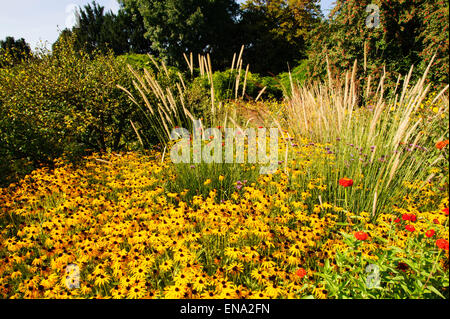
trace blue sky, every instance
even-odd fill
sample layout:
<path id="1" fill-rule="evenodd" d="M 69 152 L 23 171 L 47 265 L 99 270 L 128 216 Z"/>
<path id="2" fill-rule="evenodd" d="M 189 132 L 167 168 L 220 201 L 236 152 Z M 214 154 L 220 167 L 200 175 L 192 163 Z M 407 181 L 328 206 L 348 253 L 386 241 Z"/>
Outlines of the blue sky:
<path id="1" fill-rule="evenodd" d="M 14 1 L 8 0 L 4 1 L 2 0 L 0 14 L 0 39 L 4 39 L 7 35 L 16 38 L 24 38 L 30 45 L 33 49 L 38 46 L 45 45 L 46 41 L 49 48 L 57 38 L 60 30 L 73 23 L 73 15 L 72 11 L 75 6 L 81 6 L 93 1 L 91 0 L 18 0 Z M 107 11 L 110 10 L 117 11 L 119 6 L 116 0 L 97 0 L 96 2 L 104 6 Z M 321 0 L 322 9 L 326 16 L 335 0 Z"/>

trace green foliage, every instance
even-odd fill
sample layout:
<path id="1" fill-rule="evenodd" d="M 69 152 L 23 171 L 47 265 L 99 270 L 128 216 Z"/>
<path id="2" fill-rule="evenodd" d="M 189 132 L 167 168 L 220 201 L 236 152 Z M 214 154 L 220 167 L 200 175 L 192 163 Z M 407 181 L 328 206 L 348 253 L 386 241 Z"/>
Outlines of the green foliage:
<path id="1" fill-rule="evenodd" d="M 446 259 L 445 253 L 435 245 L 435 239 L 426 238 L 424 235 L 407 237 L 405 248 L 396 247 L 396 243 L 405 240 L 396 235 L 396 224 L 392 223 L 387 227 L 391 228 L 388 240 L 377 236 L 371 239 L 377 243 L 388 246 L 385 250 L 380 251 L 372 257 L 362 253 L 361 246 L 365 244 L 348 234 L 342 233 L 348 246 L 346 250 L 336 252 L 336 269 L 331 268 L 328 262 L 325 266 L 324 271 L 319 275 L 324 279 L 329 297 L 338 299 L 349 298 L 363 299 L 372 298 L 380 299 L 387 298 L 400 299 L 405 298 L 436 299 L 449 298 L 448 286 L 449 282 L 448 273 L 444 265 Z"/>
<path id="2" fill-rule="evenodd" d="M 85 153 L 86 149 L 94 150 L 119 149 L 135 138 L 129 122 L 135 112 L 128 98 L 116 85 L 130 85 L 131 81 L 125 66 L 111 54 L 102 55 L 94 52 L 91 56 L 73 49 L 73 38 L 67 38 L 57 44 L 53 53 L 41 52 L 35 60 L 15 67 L 0 70 L 0 147 L 3 168 L 9 167 L 9 174 L 17 170 L 13 166 L 21 162 L 30 163 L 35 167 L 41 163 L 51 163 L 54 158 L 65 154 L 70 157 Z"/>
<path id="3" fill-rule="evenodd" d="M 167 63 L 179 67 L 184 64 L 183 53 L 193 52 L 194 55 L 210 53 L 215 64 L 214 69 L 223 71 L 231 66 L 233 53 L 238 51 L 241 45 L 245 46 L 245 62 L 251 65 L 251 70 L 264 76 L 277 74 L 287 70 L 289 64 L 294 64 L 297 60 L 305 58 L 306 45 L 305 40 L 306 35 L 316 24 L 320 15 L 318 0 L 288 0 L 266 1 L 255 0 L 246 2 L 240 9 L 235 0 L 216 0 L 212 1 L 184 0 L 156 1 L 152 0 L 121 0 L 125 8 L 142 16 L 145 24 L 146 36 L 152 43 L 152 47 L 155 55 L 165 58 Z"/>
<path id="4" fill-rule="evenodd" d="M 154 70 L 154 65 L 149 55 L 145 54 L 124 54 L 126 55 L 122 55 L 118 56 L 118 59 L 122 62 L 128 65 L 130 65 L 136 70 L 142 71 L 145 68 Z M 159 60 L 155 58 L 153 58 L 157 61 Z"/>
<path id="5" fill-rule="evenodd" d="M 309 53 L 311 68 L 310 77 L 324 77 L 326 73 L 326 55 L 333 75 L 338 70 L 349 69 L 356 58 L 360 62 L 364 61 L 364 55 L 366 51 L 367 63 L 367 74 L 380 76 L 384 67 L 395 75 L 399 73 L 407 74 L 411 65 L 419 66 L 419 74 L 424 71 L 434 53 L 437 53 L 436 70 L 431 73 L 429 79 L 433 82 L 448 82 L 448 18 L 448 2 L 439 0 L 435 1 L 422 0 L 414 1 L 404 1 L 400 0 L 390 1 L 380 0 L 374 1 L 338 0 L 328 20 L 321 23 L 311 32 L 309 37 L 311 48 Z M 370 3 L 378 6 L 380 10 L 380 25 L 376 28 L 368 28 L 365 21 L 369 15 L 365 9 Z M 364 70 L 360 67 L 359 72 Z"/>
<path id="6" fill-rule="evenodd" d="M 199 70 L 193 68 L 190 75 L 182 74 L 177 68 L 167 67 L 163 61 L 148 55 L 126 55 L 118 58 L 130 65 L 130 69 L 135 78 L 134 85 L 140 93 L 135 95 L 129 94 L 131 99 L 135 101 L 140 110 L 141 118 L 136 121 L 137 133 L 144 147 L 149 146 L 148 136 L 154 137 L 165 146 L 170 139 L 170 132 L 176 126 L 189 129 L 192 125 L 192 118 L 201 119 L 208 128 L 219 125 L 225 116 L 226 111 L 223 107 L 228 101 L 236 99 L 254 99 L 258 97 L 262 99 L 273 99 L 282 97 L 282 91 L 275 79 L 270 77 L 262 77 L 257 74 L 235 70 L 218 71 L 213 73 L 208 72 L 202 75 L 198 74 Z M 212 78 L 212 88 L 210 80 Z M 211 100 L 214 95 L 214 101 Z"/>
<path id="7" fill-rule="evenodd" d="M 110 11 L 105 13 L 104 7 L 93 1 L 92 4 L 88 4 L 79 10 L 77 24 L 70 30 L 66 29 L 61 33 L 60 37 L 64 37 L 72 34 L 76 35 L 75 48 L 78 50 L 83 50 L 91 54 L 95 50 L 107 53 L 110 49 L 117 55 L 131 52 L 138 53 L 144 53 L 151 52 L 151 42 L 144 38 L 144 27 L 142 18 L 138 12 L 123 8 L 119 9 L 117 15 Z"/>
<path id="8" fill-rule="evenodd" d="M 224 102 L 232 99 L 244 97 L 251 100 L 257 98 L 262 89 L 266 88 L 260 98 L 267 99 L 282 98 L 282 91 L 278 84 L 277 80 L 272 77 L 263 77 L 256 73 L 247 72 L 247 78 L 242 70 L 239 79 L 239 85 L 236 97 L 236 77 L 239 75 L 237 70 L 226 69 L 228 70 L 214 72 L 213 77 L 215 99 L 219 102 Z M 199 81 L 204 88 L 209 92 L 210 85 L 207 77 L 200 77 L 195 81 Z M 244 90 L 244 96 L 242 93 Z M 245 92 L 244 89 L 244 84 L 245 86 Z"/>
<path id="9" fill-rule="evenodd" d="M 6 37 L 6 40 L 0 40 L 0 68 L 5 67 L 10 67 L 21 63 L 25 60 L 30 59 L 32 56 L 30 47 L 23 38 L 16 40 L 12 37 Z"/>
<path id="10" fill-rule="evenodd" d="M 300 62 L 300 64 L 295 67 L 292 71 L 288 72 L 282 73 L 277 76 L 286 95 L 290 95 L 291 91 L 291 77 L 293 84 L 302 85 L 306 82 L 308 78 L 307 73 L 308 75 L 308 69 L 309 61 L 306 59 Z"/>
<path id="11" fill-rule="evenodd" d="M 320 14 L 319 7 L 316 0 L 273 0 L 269 1 L 265 0 L 251 0 L 244 3 L 242 10 L 242 15 L 239 25 L 241 31 L 238 40 L 246 45 L 245 57 L 246 63 L 250 63 L 252 71 L 265 75 L 271 75 L 287 71 L 290 64 L 294 64 L 298 60 L 305 58 L 306 45 L 305 40 L 307 34 L 314 26 L 318 21 Z"/>
<path id="12" fill-rule="evenodd" d="M 189 108 L 193 110 L 193 114 L 196 119 L 202 119 L 209 124 L 212 120 L 212 115 L 210 111 L 211 107 L 211 100 L 210 87 L 206 79 L 200 77 L 196 77 L 191 81 L 187 85 L 187 89 L 184 94 L 185 101 Z"/>
<path id="13" fill-rule="evenodd" d="M 183 53 L 192 52 L 199 54 L 211 52 L 219 68 L 230 65 L 228 59 L 239 45 L 233 41 L 236 33 L 234 20 L 237 14 L 238 6 L 235 0 L 173 0 L 167 1 L 145 0 L 121 0 L 126 8 L 142 15 L 146 30 L 145 36 L 152 42 L 152 48 L 158 56 L 166 58 L 171 65 L 178 66 L 184 64 Z"/>
<path id="14" fill-rule="evenodd" d="M 421 61 L 419 66 L 421 69 L 425 69 L 434 53 L 436 52 L 437 56 L 433 68 L 433 73 L 431 77 L 432 81 L 436 83 L 448 83 L 449 67 L 449 56 L 448 52 L 449 46 L 449 1 L 438 0 L 440 1 L 427 1 L 423 3 L 421 9 L 418 13 L 420 20 L 426 22 L 419 35 L 423 45 L 420 54 Z"/>

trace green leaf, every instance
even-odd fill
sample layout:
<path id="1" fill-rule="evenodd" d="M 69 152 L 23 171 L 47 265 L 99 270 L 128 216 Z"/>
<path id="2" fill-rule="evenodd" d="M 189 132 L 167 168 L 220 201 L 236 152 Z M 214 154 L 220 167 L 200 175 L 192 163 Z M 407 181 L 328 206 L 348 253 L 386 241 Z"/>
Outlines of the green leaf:
<path id="1" fill-rule="evenodd" d="M 427 288 L 429 290 L 432 292 L 433 292 L 442 298 L 445 299 L 445 298 L 434 286 L 428 285 Z"/>

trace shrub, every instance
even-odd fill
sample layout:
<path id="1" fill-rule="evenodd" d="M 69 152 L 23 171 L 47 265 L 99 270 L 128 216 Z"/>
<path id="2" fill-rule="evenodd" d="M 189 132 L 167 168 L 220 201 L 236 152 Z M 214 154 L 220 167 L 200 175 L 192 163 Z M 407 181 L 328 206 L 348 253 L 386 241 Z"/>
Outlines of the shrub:
<path id="1" fill-rule="evenodd" d="M 129 85 L 131 81 L 124 64 L 111 54 L 101 55 L 97 53 L 92 56 L 73 50 L 73 38 L 68 38 L 57 43 L 52 54 L 43 50 L 37 53 L 37 57 L 28 63 L 0 70 L 0 112 L 2 116 L 0 123 L 0 152 L 6 157 L 6 162 L 17 161 L 32 162 L 34 167 L 40 163 L 51 163 L 54 158 L 64 154 L 71 158 L 76 158 L 78 154 L 85 153 L 87 149 L 94 150 L 119 149 L 124 148 L 131 138 L 135 138 L 128 120 L 135 114 L 135 110 L 126 95 L 115 84 Z M 8 165 L 10 173 L 17 170 L 12 163 L 2 163 L 5 170 Z"/>
<path id="2" fill-rule="evenodd" d="M 308 70 L 308 66 L 310 61 L 306 59 L 301 61 L 299 65 L 298 65 L 290 72 L 282 73 L 278 75 L 279 80 L 285 95 L 290 96 L 291 94 L 291 79 L 294 84 L 299 85 L 303 85 L 309 77 L 307 76 Z"/>
<path id="3" fill-rule="evenodd" d="M 237 98 L 245 98 L 249 100 L 255 100 L 264 88 L 264 90 L 259 98 L 262 99 L 280 99 L 282 96 L 282 90 L 278 83 L 276 78 L 270 77 L 263 77 L 258 74 L 249 72 L 247 74 L 242 69 L 240 75 L 238 70 L 233 70 L 229 69 L 225 71 L 218 71 L 213 73 L 213 77 L 215 98 L 218 102 L 222 102 Z M 196 81 L 207 90 L 209 90 L 210 86 L 208 77 L 199 77 L 194 80 Z M 239 77 L 238 89 L 236 92 L 237 77 Z"/>

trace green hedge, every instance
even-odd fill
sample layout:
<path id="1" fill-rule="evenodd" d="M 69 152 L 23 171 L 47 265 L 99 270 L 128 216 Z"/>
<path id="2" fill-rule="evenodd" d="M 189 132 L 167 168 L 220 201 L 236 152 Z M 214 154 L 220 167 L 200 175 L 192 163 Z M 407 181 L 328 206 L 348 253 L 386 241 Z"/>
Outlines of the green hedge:
<path id="1" fill-rule="evenodd" d="M 73 39 L 68 38 L 58 43 L 51 54 L 47 52 L 41 52 L 28 62 L 14 67 L 0 69 L 0 158 L 0 183 L 5 184 L 42 163 L 51 163 L 54 158 L 64 155 L 68 158 L 76 158 L 88 152 L 127 147 L 130 142 L 136 140 L 128 119 L 135 117 L 136 110 L 125 93 L 115 85 L 120 84 L 125 87 L 132 87 L 131 77 L 124 63 L 111 54 L 102 55 L 97 53 L 89 56 L 82 52 L 78 52 L 73 49 Z"/>

